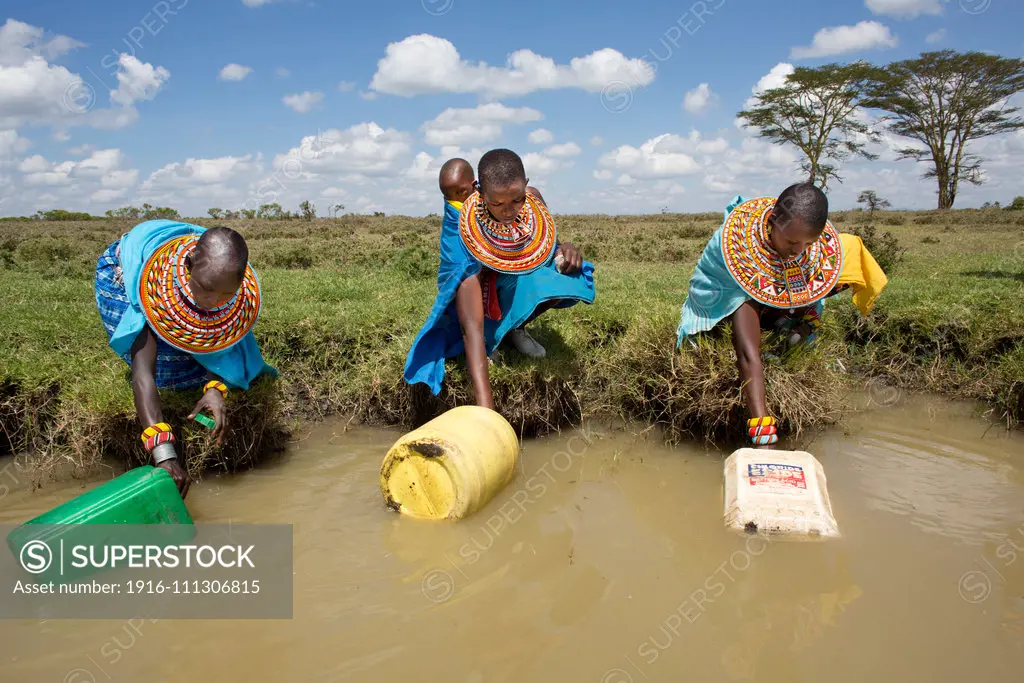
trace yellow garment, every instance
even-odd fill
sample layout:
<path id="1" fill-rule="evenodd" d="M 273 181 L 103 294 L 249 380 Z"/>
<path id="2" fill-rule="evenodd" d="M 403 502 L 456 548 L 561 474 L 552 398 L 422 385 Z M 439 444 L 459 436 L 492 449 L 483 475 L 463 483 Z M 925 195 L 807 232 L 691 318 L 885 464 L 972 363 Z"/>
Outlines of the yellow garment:
<path id="1" fill-rule="evenodd" d="M 461 211 L 463 203 L 463 202 L 451 200 L 445 200 L 459 211 Z"/>
<path id="2" fill-rule="evenodd" d="M 843 265 L 838 284 L 850 286 L 853 291 L 853 301 L 863 315 L 867 315 L 873 307 L 875 301 L 888 282 L 887 277 L 863 243 L 861 237 L 851 234 L 839 233 L 843 249 Z"/>

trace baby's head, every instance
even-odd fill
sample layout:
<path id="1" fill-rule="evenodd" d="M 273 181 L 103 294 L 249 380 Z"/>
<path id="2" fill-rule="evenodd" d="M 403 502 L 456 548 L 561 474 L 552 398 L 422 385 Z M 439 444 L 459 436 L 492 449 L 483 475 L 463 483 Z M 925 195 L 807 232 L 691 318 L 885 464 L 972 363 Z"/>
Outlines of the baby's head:
<path id="1" fill-rule="evenodd" d="M 451 201 L 464 202 L 475 190 L 474 183 L 475 179 L 473 169 L 469 162 L 460 158 L 454 158 L 447 161 L 441 168 L 439 175 L 439 187 L 445 199 Z"/>

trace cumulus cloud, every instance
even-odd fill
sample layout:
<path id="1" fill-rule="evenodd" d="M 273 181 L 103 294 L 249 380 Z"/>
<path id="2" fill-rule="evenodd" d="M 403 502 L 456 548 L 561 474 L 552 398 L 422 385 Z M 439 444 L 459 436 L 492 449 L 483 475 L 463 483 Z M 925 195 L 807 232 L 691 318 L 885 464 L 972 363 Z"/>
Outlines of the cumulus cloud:
<path id="1" fill-rule="evenodd" d="M 687 111 L 694 114 L 698 114 L 717 103 L 718 97 L 710 88 L 708 83 L 701 83 L 697 88 L 686 93 L 683 104 L 683 108 Z"/>
<path id="2" fill-rule="evenodd" d="M 70 86 L 81 79 L 64 67 L 51 64 L 47 61 L 83 44 L 65 36 L 58 36 L 46 40 L 42 29 L 9 18 L 0 29 L 0 129 L 13 129 L 29 122 L 37 123 L 74 119 L 75 113 L 64 103 Z"/>
<path id="3" fill-rule="evenodd" d="M 277 67 L 275 70 L 275 75 L 279 78 L 288 78 L 291 74 L 290 70 L 286 68 L 282 67 Z"/>
<path id="4" fill-rule="evenodd" d="M 757 101 L 756 97 L 767 90 L 775 89 L 785 85 L 787 77 L 795 71 L 794 65 L 790 63 L 780 62 L 773 67 L 765 76 L 761 77 L 751 90 L 752 96 L 747 99 L 744 105 L 745 108 L 749 108 L 755 105 Z"/>
<path id="5" fill-rule="evenodd" d="M 274 169 L 283 171 L 287 175 L 294 175 L 300 172 L 316 174 L 329 173 L 333 174 L 346 173 L 382 177 L 396 176 L 409 166 L 412 147 L 410 134 L 393 129 L 384 129 L 372 121 L 355 125 L 346 130 L 330 129 L 313 136 L 305 136 L 298 146 L 274 157 Z"/>
<path id="6" fill-rule="evenodd" d="M 613 176 L 613 172 L 607 169 L 593 171 L 593 177 L 598 180 L 605 181 L 610 180 Z"/>
<path id="7" fill-rule="evenodd" d="M 21 189 L 18 193 L 20 201 L 18 205 L 24 207 L 24 213 L 31 213 L 46 203 L 60 203 L 63 208 L 86 207 L 97 212 L 106 203 L 125 196 L 138 181 L 138 170 L 123 168 L 125 157 L 119 149 L 93 150 L 87 158 L 77 161 L 50 162 L 41 155 L 28 156 L 19 165 Z M 59 200 L 48 190 L 59 187 Z"/>
<path id="8" fill-rule="evenodd" d="M 53 36 L 47 39 L 43 29 L 9 18 L 4 25 L 0 27 L 0 66 L 20 66 L 38 56 L 46 60 L 54 59 L 80 47 L 85 47 L 85 44 L 63 35 Z"/>
<path id="9" fill-rule="evenodd" d="M 223 67 L 219 73 L 219 79 L 227 81 L 241 81 L 253 71 L 252 68 L 234 63 L 232 63 Z"/>
<path id="10" fill-rule="evenodd" d="M 866 0 L 865 5 L 875 14 L 892 16 L 904 18 L 912 18 L 922 15 L 938 15 L 942 13 L 942 0 Z"/>
<path id="11" fill-rule="evenodd" d="M 603 146 L 605 143 L 604 139 L 600 136 L 593 136 L 589 141 L 591 146 Z"/>
<path id="12" fill-rule="evenodd" d="M 582 153 L 580 146 L 573 142 L 568 143 L 553 145 L 544 150 L 544 154 L 551 157 L 558 158 L 566 158 L 576 156 Z"/>
<path id="13" fill-rule="evenodd" d="M 195 210 L 203 211 L 198 202 L 212 202 L 214 206 L 237 206 L 242 204 L 246 195 L 246 189 L 263 170 L 262 156 L 245 155 L 241 157 L 229 156 L 214 158 L 189 158 L 182 162 L 169 163 L 153 172 L 139 187 L 140 198 L 176 206 L 180 211 L 183 203 Z"/>
<path id="14" fill-rule="evenodd" d="M 521 124 L 540 120 L 544 117 L 539 111 L 529 108 L 511 108 L 499 103 L 489 103 L 473 108 L 448 108 L 434 119 L 420 126 L 427 144 L 441 146 L 449 145 L 478 144 L 499 138 L 502 133 L 502 126 L 506 124 Z"/>
<path id="15" fill-rule="evenodd" d="M 511 53 L 503 67 L 465 61 L 450 41 L 427 34 L 419 34 L 388 45 L 370 85 L 371 89 L 378 92 L 408 97 L 424 94 L 445 93 L 475 93 L 492 99 L 523 95 L 542 90 L 574 88 L 590 92 L 599 92 L 609 84 L 616 81 L 645 86 L 654 80 L 654 68 L 642 59 L 629 59 L 616 50 L 607 48 L 570 60 L 569 64 L 558 64 L 552 59 L 524 49 Z"/>
<path id="16" fill-rule="evenodd" d="M 667 178 L 696 174 L 705 165 L 712 163 L 709 157 L 723 154 L 729 150 L 729 143 L 723 138 L 705 139 L 698 131 L 694 130 L 686 137 L 675 134 L 663 134 L 650 139 L 638 148 L 627 145 L 621 146 L 601 157 L 598 163 L 603 168 L 624 171 L 633 179 L 644 180 Z M 698 161 L 697 156 L 704 158 L 704 162 Z"/>
<path id="17" fill-rule="evenodd" d="M 946 29 L 943 28 L 931 33 L 927 35 L 925 39 L 928 44 L 933 44 L 941 42 L 946 36 Z"/>
<path id="18" fill-rule="evenodd" d="M 803 59 L 825 57 L 848 53 L 877 49 L 892 48 L 898 46 L 898 40 L 885 25 L 874 21 L 863 21 L 853 26 L 842 26 L 823 28 L 816 33 L 810 46 L 792 48 L 791 59 Z"/>
<path id="19" fill-rule="evenodd" d="M 298 113 L 308 113 L 323 100 L 323 93 L 319 92 L 314 92 L 306 91 L 300 94 L 293 94 L 285 96 L 282 100 L 284 104 L 293 110 Z"/>
<path id="20" fill-rule="evenodd" d="M 354 90 L 356 86 L 355 82 L 349 81 L 342 81 L 338 84 L 337 89 L 341 92 L 350 92 Z"/>
<path id="21" fill-rule="evenodd" d="M 14 130 L 0 130 L 0 164 L 6 158 L 17 156 L 22 154 L 30 148 L 31 142 L 27 139 L 21 136 Z"/>
<path id="22" fill-rule="evenodd" d="M 152 100 L 156 95 L 162 86 L 170 77 L 169 71 L 163 67 L 155 67 L 151 64 L 142 62 L 135 57 L 127 54 L 122 54 L 119 59 L 120 68 L 117 74 L 118 88 L 110 92 L 110 101 L 128 108 L 138 100 Z"/>
<path id="23" fill-rule="evenodd" d="M 556 158 L 544 153 L 530 152 L 522 156 L 523 163 L 528 177 L 532 182 L 536 180 L 538 176 L 549 175 L 563 169 L 570 167 L 572 164 L 561 158 Z"/>
<path id="24" fill-rule="evenodd" d="M 548 129 L 540 128 L 533 131 L 529 134 L 528 138 L 531 143 L 540 145 L 552 143 L 555 137 Z"/>

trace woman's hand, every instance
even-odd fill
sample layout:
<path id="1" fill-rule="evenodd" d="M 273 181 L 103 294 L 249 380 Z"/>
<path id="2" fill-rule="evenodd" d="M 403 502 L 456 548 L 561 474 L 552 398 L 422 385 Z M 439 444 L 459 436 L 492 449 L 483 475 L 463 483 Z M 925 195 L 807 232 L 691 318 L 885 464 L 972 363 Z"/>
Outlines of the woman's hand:
<path id="1" fill-rule="evenodd" d="M 187 495 L 191 482 L 190 478 L 177 459 L 170 459 L 162 462 L 155 466 L 163 469 L 169 473 L 177 486 L 183 501 Z"/>
<path id="2" fill-rule="evenodd" d="M 216 423 L 211 435 L 217 439 L 217 445 L 222 446 L 224 442 L 228 426 L 227 415 L 224 398 L 221 392 L 215 388 L 210 387 L 204 394 L 194 407 L 193 411 L 189 414 L 188 419 L 192 419 L 204 409 L 210 410 Z"/>
<path id="3" fill-rule="evenodd" d="M 569 243 L 561 243 L 558 248 L 555 255 L 556 260 L 560 255 L 565 259 L 564 264 L 560 271 L 561 273 L 569 275 L 577 273 L 581 270 L 583 261 L 582 256 L 578 249 L 573 245 Z"/>

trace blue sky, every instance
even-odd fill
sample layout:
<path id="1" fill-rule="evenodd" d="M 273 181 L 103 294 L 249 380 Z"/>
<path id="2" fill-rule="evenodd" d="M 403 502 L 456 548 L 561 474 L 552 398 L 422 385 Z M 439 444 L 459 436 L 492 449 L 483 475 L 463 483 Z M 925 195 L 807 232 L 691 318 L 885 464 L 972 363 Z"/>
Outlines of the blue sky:
<path id="1" fill-rule="evenodd" d="M 289 209 L 310 198 L 322 213 L 339 201 L 348 211 L 423 214 L 440 211 L 436 169 L 453 154 L 476 161 L 486 149 L 507 146 L 523 154 L 529 175 L 557 211 L 612 213 L 721 210 L 731 195 L 771 194 L 800 178 L 796 151 L 770 145 L 735 125 L 735 116 L 759 86 L 778 84 L 791 67 L 863 59 L 883 64 L 934 49 L 981 50 L 1021 57 L 1024 4 L 1007 0 L 794 0 L 782 3 L 724 0 L 619 3 L 441 0 L 388 0 L 372 3 L 236 0 L 109 1 L 103 4 L 47 0 L 5 5 L 0 22 L 0 215 L 58 207 L 94 212 L 145 201 L 201 216 L 209 207 L 238 208 L 276 200 Z M 860 190 L 874 188 L 900 208 L 933 208 L 936 191 L 911 161 L 896 162 L 889 137 L 878 148 L 881 160 L 843 165 L 844 183 L 829 188 L 833 208 L 849 208 Z M 1024 156 L 1024 134 L 980 142 L 975 150 L 988 159 L 986 185 L 962 189 L 958 207 L 1024 194 L 1018 175 Z"/>

